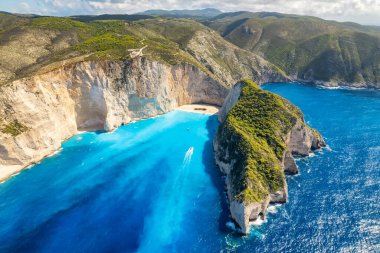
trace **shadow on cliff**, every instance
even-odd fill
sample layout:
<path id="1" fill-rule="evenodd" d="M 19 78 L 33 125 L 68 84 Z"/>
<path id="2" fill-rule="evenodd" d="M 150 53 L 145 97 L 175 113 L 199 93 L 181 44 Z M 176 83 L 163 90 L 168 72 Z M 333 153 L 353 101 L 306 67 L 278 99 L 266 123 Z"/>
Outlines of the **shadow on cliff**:
<path id="1" fill-rule="evenodd" d="M 231 232 L 227 229 L 226 224 L 229 220 L 229 211 L 226 196 L 225 190 L 225 185 L 224 181 L 222 177 L 223 175 L 217 166 L 215 162 L 213 146 L 213 140 L 217 131 L 219 125 L 218 122 L 217 116 L 213 116 L 208 119 L 206 123 L 206 128 L 208 133 L 209 141 L 205 142 L 204 150 L 202 156 L 202 161 L 206 168 L 206 172 L 210 177 L 214 187 L 218 190 L 219 198 L 221 208 L 221 212 L 220 214 L 218 223 L 220 232 L 224 233 Z"/>

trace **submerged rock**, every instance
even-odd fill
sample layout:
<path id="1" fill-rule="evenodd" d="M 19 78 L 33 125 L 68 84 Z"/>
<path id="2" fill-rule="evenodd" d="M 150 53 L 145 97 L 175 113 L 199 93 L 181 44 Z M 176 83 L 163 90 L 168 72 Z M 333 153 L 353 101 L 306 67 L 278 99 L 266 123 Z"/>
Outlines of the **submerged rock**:
<path id="1" fill-rule="evenodd" d="M 219 115 L 221 124 L 214 140 L 214 145 L 216 162 L 223 173 L 227 175 L 226 180 L 231 216 L 239 225 L 244 234 L 249 233 L 250 222 L 260 218 L 265 219 L 267 206 L 271 203 L 283 203 L 287 201 L 288 195 L 287 185 L 284 171 L 294 174 L 298 173 L 298 169 L 294 161 L 293 155 L 304 156 L 316 149 L 326 145 L 319 133 L 306 125 L 300 110 L 289 102 L 279 96 L 263 90 L 251 81 L 242 81 L 234 86 L 227 97 Z"/>

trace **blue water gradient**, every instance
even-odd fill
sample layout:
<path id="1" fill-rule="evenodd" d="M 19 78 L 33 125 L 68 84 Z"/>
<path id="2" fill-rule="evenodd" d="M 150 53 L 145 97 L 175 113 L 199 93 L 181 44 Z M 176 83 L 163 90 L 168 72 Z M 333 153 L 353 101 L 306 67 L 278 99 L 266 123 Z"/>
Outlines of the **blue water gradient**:
<path id="1" fill-rule="evenodd" d="M 380 252 L 380 92 L 365 90 L 330 90 L 299 84 L 267 84 L 264 88 L 284 96 L 302 109 L 309 124 L 316 128 L 323 134 L 329 147 L 310 157 L 298 160 L 300 175 L 287 177 L 289 188 L 289 202 L 283 206 L 271 207 L 266 223 L 252 230 L 250 235 L 241 237 L 232 230 L 224 190 L 223 178 L 213 162 L 212 139 L 218 126 L 216 116 L 212 116 L 176 111 L 154 118 L 121 127 L 112 133 L 94 132 L 80 134 L 64 143 L 61 152 L 0 185 L 0 252 L 303 252 Z"/>
<path id="2" fill-rule="evenodd" d="M 214 240 L 217 234 L 226 232 L 224 225 L 228 214 L 223 214 L 223 198 L 223 181 L 219 172 L 214 163 L 212 144 L 212 139 L 218 126 L 217 117 L 185 112 L 175 111 L 162 116 L 121 127 L 112 133 L 93 132 L 80 134 L 65 142 L 61 152 L 0 185 L 0 252 L 189 252 L 212 251 L 217 248 L 224 248 L 223 240 Z M 188 151 L 192 146 L 193 152 Z"/>

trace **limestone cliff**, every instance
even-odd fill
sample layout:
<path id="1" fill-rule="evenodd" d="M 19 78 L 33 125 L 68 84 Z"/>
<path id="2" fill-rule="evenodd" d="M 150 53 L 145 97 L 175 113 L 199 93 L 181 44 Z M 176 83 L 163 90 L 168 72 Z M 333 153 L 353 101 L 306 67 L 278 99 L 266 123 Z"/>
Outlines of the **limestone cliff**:
<path id="1" fill-rule="evenodd" d="M 171 66 L 148 60 L 144 58 L 138 58 L 132 61 L 121 61 L 83 62 L 61 67 L 54 70 L 18 80 L 0 87 L 0 182 L 25 167 L 40 160 L 60 148 L 61 142 L 76 134 L 78 130 L 93 129 L 100 129 L 111 130 L 125 123 L 138 119 L 150 117 L 167 112 L 182 104 L 201 103 L 213 104 L 221 106 L 228 92 L 225 87 L 192 65 L 184 63 Z"/>
<path id="2" fill-rule="evenodd" d="M 264 91 L 251 82 L 245 81 L 239 83 L 232 88 L 221 110 L 219 117 L 221 124 L 214 140 L 215 157 L 218 165 L 223 173 L 227 175 L 226 180 L 231 216 L 240 226 L 242 233 L 249 233 L 250 222 L 260 218 L 264 219 L 268 203 L 283 203 L 287 201 L 288 195 L 287 185 L 284 172 L 297 173 L 298 171 L 292 155 L 307 155 L 314 150 L 325 145 L 323 140 L 319 133 L 307 126 L 299 109 L 284 99 L 269 92 Z"/>

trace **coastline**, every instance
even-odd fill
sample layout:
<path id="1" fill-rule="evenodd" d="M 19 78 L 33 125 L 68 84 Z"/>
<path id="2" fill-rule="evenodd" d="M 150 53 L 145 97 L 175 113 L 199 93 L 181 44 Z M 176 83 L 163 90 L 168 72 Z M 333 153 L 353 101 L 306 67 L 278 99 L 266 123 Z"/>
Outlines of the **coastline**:
<path id="1" fill-rule="evenodd" d="M 8 169 L 0 172 L 0 184 L 4 183 L 10 179 L 18 175 L 24 171 L 29 169 L 35 165 L 39 163 L 45 159 L 53 156 L 59 154 L 62 149 L 62 146 L 58 147 L 60 148 L 54 149 L 50 152 L 42 157 L 41 159 L 37 159 L 32 161 L 27 165 L 23 166 L 18 165 L 8 166 Z M 78 134 L 82 133 L 78 131 L 78 133 L 64 140 L 63 140 L 61 144 L 71 138 Z"/>
<path id="2" fill-rule="evenodd" d="M 58 148 L 53 150 L 39 159 L 34 160 L 25 166 L 16 165 L 8 167 L 7 170 L 0 170 L 0 184 L 5 182 L 11 178 L 18 175 L 23 171 L 28 169 L 34 165 L 44 160 L 44 159 L 54 155 L 61 151 L 62 147 L 61 146 Z M 204 104 L 191 104 L 187 105 L 184 105 L 174 108 L 174 110 L 178 110 L 190 112 L 210 115 L 214 115 L 218 114 L 220 108 L 216 106 Z M 84 133 L 89 131 L 100 130 L 99 128 L 89 128 L 87 129 L 82 129 L 78 130 L 75 134 L 68 138 L 62 141 L 61 144 L 74 136 L 78 134 Z M 131 124 L 137 121 L 145 119 L 144 117 L 139 119 L 135 119 L 127 124 Z M 113 132 L 116 128 L 115 129 L 107 132 Z M 160 115 L 156 115 L 155 118 Z M 150 118 L 152 117 L 147 117 Z"/>

